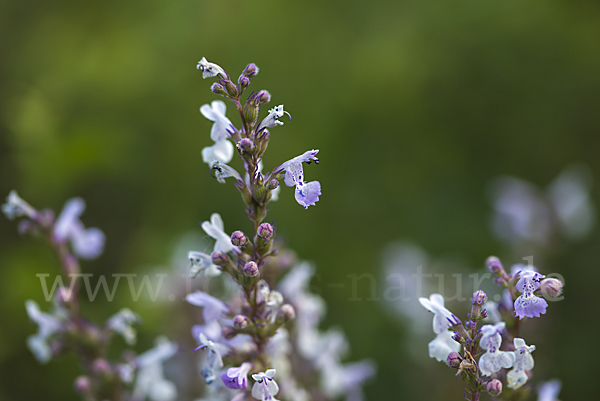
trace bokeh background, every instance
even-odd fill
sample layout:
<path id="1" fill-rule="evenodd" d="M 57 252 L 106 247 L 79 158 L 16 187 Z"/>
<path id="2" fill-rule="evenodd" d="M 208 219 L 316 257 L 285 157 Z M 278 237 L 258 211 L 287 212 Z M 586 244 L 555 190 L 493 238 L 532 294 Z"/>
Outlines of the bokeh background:
<path id="1" fill-rule="evenodd" d="M 34 206 L 60 209 L 67 198 L 81 195 L 89 205 L 82 221 L 101 228 L 109 238 L 104 256 L 83 266 L 93 274 L 172 272 L 174 264 L 187 262 L 181 239 L 194 232 L 202 238 L 198 222 L 219 211 L 229 232 L 250 227 L 233 186 L 216 184 L 199 154 L 209 143 L 210 124 L 197 109 L 216 98 L 194 66 L 203 55 L 237 77 L 246 64 L 254 61 L 261 69 L 250 88 L 270 90 L 273 105 L 283 103 L 294 119 L 274 129 L 264 165 L 268 168 L 311 148 L 320 148 L 321 164 L 305 167 L 305 176 L 322 182 L 323 194 L 317 206 L 305 210 L 294 201 L 291 189 L 285 188 L 268 216 L 300 258 L 315 261 L 318 274 L 314 284 L 329 305 L 325 326 L 343 327 L 353 349 L 348 359 L 372 358 L 379 365 L 378 378 L 365 387 L 368 400 L 462 399 L 461 383 L 448 368 L 427 357 L 426 341 L 411 335 L 411 321 L 391 312 L 382 301 L 367 301 L 371 290 L 366 280 L 357 287 L 363 299 L 353 303 L 349 275 L 368 273 L 377 278 L 377 294 L 385 292 L 382 251 L 391 241 L 410 240 L 434 256 L 452 255 L 464 272 L 482 272 L 485 257 L 494 254 L 516 263 L 522 258 L 493 236 L 489 222 L 493 212 L 487 189 L 494 178 L 506 174 L 520 177 L 543 188 L 567 166 L 582 162 L 597 181 L 600 177 L 600 4 L 587 0 L 503 1 L 273 1 L 110 1 L 0 1 L 0 195 L 15 189 Z M 583 398 L 596 393 L 598 319 L 595 311 L 599 229 L 579 242 L 559 241 L 541 257 L 543 271 L 560 272 L 566 279 L 566 300 L 551 305 L 548 315 L 530 325 L 528 343 L 537 344 L 535 380 L 562 379 L 564 400 Z M 25 299 L 43 300 L 37 274 L 59 271 L 51 253 L 41 242 L 18 237 L 15 223 L 0 220 L 0 377 L 0 400 L 45 399 L 77 400 L 71 385 L 79 369 L 70 356 L 39 366 L 26 347 L 25 338 L 36 330 L 26 319 Z M 109 303 L 101 298 L 87 305 L 87 314 L 100 322 L 125 305 L 137 311 L 144 319 L 137 351 L 148 349 L 157 334 L 187 339 L 189 326 L 181 316 L 183 302 L 134 304 L 126 293 Z M 411 342 L 422 349 L 422 360 L 414 360 Z M 591 189 L 591 202 L 598 203 L 600 184 Z M 466 303 L 451 305 L 456 313 L 467 313 Z M 328 288 L 327 283 L 346 283 L 343 288 Z M 189 372 L 189 380 L 200 381 L 196 372 Z"/>

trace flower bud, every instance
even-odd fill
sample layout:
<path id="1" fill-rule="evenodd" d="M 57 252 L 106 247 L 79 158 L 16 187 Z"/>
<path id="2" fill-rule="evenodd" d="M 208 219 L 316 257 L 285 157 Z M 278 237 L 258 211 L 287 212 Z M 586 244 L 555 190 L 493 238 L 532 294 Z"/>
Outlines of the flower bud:
<path id="1" fill-rule="evenodd" d="M 272 238 L 274 234 L 274 231 L 272 225 L 268 223 L 263 223 L 258 227 L 257 234 L 260 237 L 268 240 Z"/>
<path id="2" fill-rule="evenodd" d="M 486 385 L 487 391 L 491 396 L 495 397 L 500 395 L 502 391 L 503 386 L 501 381 L 497 379 L 491 379 Z"/>
<path id="3" fill-rule="evenodd" d="M 248 243 L 248 237 L 241 231 L 236 231 L 232 233 L 231 240 L 232 244 L 239 247 L 243 246 Z"/>
<path id="4" fill-rule="evenodd" d="M 253 63 L 249 63 L 245 68 L 242 73 L 242 76 L 247 76 L 245 77 L 251 78 L 257 75 L 259 71 L 259 68 Z"/>
<path id="5" fill-rule="evenodd" d="M 252 140 L 248 138 L 243 138 L 238 142 L 237 147 L 241 154 L 249 154 L 254 151 L 255 147 L 255 146 Z"/>
<path id="6" fill-rule="evenodd" d="M 479 290 L 475 292 L 472 297 L 472 305 L 478 305 L 480 306 L 484 304 L 487 300 L 487 296 L 483 291 Z"/>
<path id="7" fill-rule="evenodd" d="M 278 180 L 273 178 L 274 179 L 269 180 L 269 181 L 267 184 L 267 189 L 273 191 L 271 190 L 275 190 L 279 186 L 279 182 Z"/>
<path id="8" fill-rule="evenodd" d="M 289 304 L 285 304 L 280 307 L 280 309 L 277 318 L 278 321 L 286 322 L 294 319 L 295 317 L 295 310 L 293 306 Z"/>
<path id="9" fill-rule="evenodd" d="M 446 360 L 446 364 L 451 367 L 454 368 L 458 369 L 463 359 L 459 353 L 455 352 L 451 352 L 448 356 Z"/>
<path id="10" fill-rule="evenodd" d="M 253 261 L 249 261 L 251 262 L 247 262 L 245 266 L 243 271 L 245 276 L 250 277 L 254 277 L 258 276 L 259 272 L 259 270 L 258 265 Z"/>
<path id="11" fill-rule="evenodd" d="M 562 290 L 562 283 L 560 280 L 553 278 L 548 278 L 541 281 L 540 290 L 543 295 L 552 298 L 556 298 L 561 294 Z"/>
<path id="12" fill-rule="evenodd" d="M 211 87 L 211 90 L 213 93 L 228 97 L 228 94 L 223 86 L 223 85 L 220 84 L 215 82 Z"/>
<path id="13" fill-rule="evenodd" d="M 231 263 L 230 259 L 228 255 L 220 251 L 216 251 L 211 254 L 212 262 L 212 263 L 218 266 L 225 266 Z"/>
<path id="14" fill-rule="evenodd" d="M 240 86 L 242 89 L 246 89 L 249 85 L 250 83 L 250 79 L 246 76 L 242 76 L 244 75 L 240 76 L 238 82 Z"/>
<path id="15" fill-rule="evenodd" d="M 219 82 L 224 88 L 230 97 L 235 98 L 239 95 L 238 89 L 236 85 L 228 79 L 219 79 Z"/>
<path id="16" fill-rule="evenodd" d="M 265 90 L 261 90 L 255 94 L 256 98 L 256 99 L 260 104 L 264 104 L 269 102 L 271 98 L 271 96 L 269 92 Z"/>
<path id="17" fill-rule="evenodd" d="M 228 326 L 226 326 L 222 328 L 222 333 L 223 337 L 227 340 L 231 339 L 237 335 L 239 333 L 238 332 L 234 327 Z"/>
<path id="18" fill-rule="evenodd" d="M 249 323 L 249 318 L 243 315 L 236 315 L 233 319 L 233 326 L 238 330 L 242 330 L 248 327 Z"/>
<path id="19" fill-rule="evenodd" d="M 258 104 L 253 104 L 255 103 L 250 100 L 255 98 L 252 94 L 247 100 L 243 107 L 243 115 L 245 120 L 248 125 L 253 126 L 256 124 L 258 116 L 259 110 Z"/>
<path id="20" fill-rule="evenodd" d="M 504 270 L 502 265 L 500 261 L 497 257 L 493 256 L 490 256 L 486 261 L 486 266 L 489 271 L 494 274 L 499 274 Z"/>
<path id="21" fill-rule="evenodd" d="M 268 130 L 266 129 L 262 129 L 256 139 L 257 155 L 258 157 L 262 157 L 264 154 L 268 146 L 270 138 L 270 134 Z"/>

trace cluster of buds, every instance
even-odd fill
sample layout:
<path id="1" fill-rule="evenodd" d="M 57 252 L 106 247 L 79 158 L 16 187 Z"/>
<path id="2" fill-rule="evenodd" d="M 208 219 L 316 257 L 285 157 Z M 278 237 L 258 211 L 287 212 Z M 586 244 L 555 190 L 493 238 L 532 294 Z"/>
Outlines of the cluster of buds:
<path id="1" fill-rule="evenodd" d="M 537 348 L 533 345 L 527 345 L 519 333 L 521 319 L 537 317 L 546 312 L 547 302 L 538 293 L 556 299 L 562 291 L 562 284 L 558 279 L 548 278 L 537 272 L 533 266 L 515 265 L 508 274 L 497 257 L 489 257 L 486 262 L 487 269 L 495 276 L 494 282 L 504 288 L 504 295 L 500 303 L 489 302 L 486 293 L 478 289 L 471 298 L 471 310 L 464 322 L 444 307 L 444 298 L 439 294 L 432 294 L 429 299 L 419 298 L 422 305 L 434 314 L 433 328 L 437 336 L 429 345 L 430 357 L 446 362 L 448 366 L 457 370 L 456 375 L 463 379 L 468 400 L 478 400 L 483 391 L 494 397 L 500 396 L 503 390 L 503 378 L 507 387 L 516 393 L 525 392 L 534 364 L 531 353 Z M 524 394 L 513 394 L 508 399 L 520 399 Z M 478 325 L 484 320 L 490 320 L 491 324 Z"/>

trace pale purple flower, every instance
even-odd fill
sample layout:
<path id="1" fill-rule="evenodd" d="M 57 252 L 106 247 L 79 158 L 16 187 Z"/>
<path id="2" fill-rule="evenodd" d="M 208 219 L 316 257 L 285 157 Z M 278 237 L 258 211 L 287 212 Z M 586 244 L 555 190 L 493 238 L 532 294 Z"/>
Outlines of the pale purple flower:
<path id="1" fill-rule="evenodd" d="M 561 382 L 556 379 L 540 384 L 537 390 L 538 394 L 538 401 L 558 401 L 558 395 L 560 391 L 561 387 Z"/>
<path id="2" fill-rule="evenodd" d="M 63 242 L 70 240 L 75 253 L 82 258 L 87 259 L 93 259 L 97 257 L 102 253 L 105 241 L 105 237 L 102 231 L 97 228 L 90 228 L 86 229 L 83 224 L 79 219 L 85 208 L 85 202 L 80 198 L 73 198 L 66 203 L 54 226 L 54 239 L 58 242 Z"/>
<path id="3" fill-rule="evenodd" d="M 302 163 L 305 162 L 308 164 L 314 160 L 316 164 L 320 161 L 315 155 L 320 151 L 316 150 L 310 150 L 301 155 L 294 158 L 278 166 L 272 173 L 277 174 L 285 170 L 284 182 L 288 187 L 296 186 L 295 197 L 298 203 L 307 208 L 317 202 L 321 193 L 321 186 L 318 181 L 304 182 L 304 179 Z"/>
<path id="4" fill-rule="evenodd" d="M 278 125 L 283 125 L 284 123 L 279 120 L 284 114 L 287 114 L 291 117 L 288 112 L 284 111 L 283 105 L 279 105 L 268 111 L 270 112 L 268 115 L 258 126 L 256 131 L 259 132 L 265 128 L 269 128 L 274 127 Z"/>
<path id="5" fill-rule="evenodd" d="M 136 340 L 136 331 L 133 327 L 133 324 L 139 324 L 141 320 L 140 316 L 127 308 L 123 308 L 117 313 L 108 319 L 106 323 L 107 328 L 115 332 L 120 334 L 129 345 L 135 344 Z"/>
<path id="6" fill-rule="evenodd" d="M 221 375 L 222 380 L 225 386 L 231 389 L 247 389 L 247 376 L 252 368 L 252 364 L 245 362 L 238 367 L 233 367 L 228 369 L 227 372 Z"/>
<path id="7" fill-rule="evenodd" d="M 135 360 L 135 364 L 137 371 L 133 395 L 135 399 L 145 399 L 146 397 L 153 401 L 171 401 L 177 399 L 177 390 L 174 384 L 164 378 L 163 366 L 163 362 L 172 357 L 177 351 L 177 345 L 170 342 L 165 338 L 157 338 L 155 347 L 138 356 Z"/>
<path id="8" fill-rule="evenodd" d="M 191 293 L 186 296 L 186 301 L 191 304 L 197 306 L 203 307 L 203 319 L 205 324 L 207 324 L 217 320 L 223 313 L 227 313 L 228 309 L 227 305 L 220 300 L 200 291 L 196 291 Z"/>
<path id="9" fill-rule="evenodd" d="M 204 272 L 207 277 L 212 277 L 217 276 L 221 274 L 221 270 L 217 266 L 212 263 L 212 256 L 202 252 L 195 251 L 191 251 L 188 253 L 188 257 L 192 263 L 192 267 L 190 271 L 190 277 L 195 278 L 199 272 Z"/>
<path id="10" fill-rule="evenodd" d="M 205 221 L 200 225 L 206 233 L 211 237 L 216 240 L 214 247 L 213 252 L 217 252 L 217 251 L 225 253 L 232 251 L 234 247 L 231 241 L 230 235 L 226 234 L 224 231 L 224 226 L 223 221 L 221 217 L 218 213 L 213 213 L 211 216 L 210 221 Z"/>
<path id="11" fill-rule="evenodd" d="M 534 361 L 531 354 L 536 348 L 534 345 L 528 346 L 522 338 L 515 338 L 514 341 L 515 351 L 513 352 L 515 356 L 515 361 L 512 369 L 507 373 L 508 387 L 513 389 L 517 389 L 524 385 L 527 381 L 528 377 L 525 371 L 533 369 L 534 365 Z"/>
<path id="12" fill-rule="evenodd" d="M 257 374 L 253 374 L 252 376 L 255 382 L 252 389 L 252 396 L 256 399 L 262 401 L 277 401 L 274 397 L 279 391 L 279 386 L 273 378 L 276 373 L 276 369 L 269 369 L 265 372 L 261 372 Z"/>
<path id="13" fill-rule="evenodd" d="M 480 340 L 480 347 L 487 351 L 480 357 L 479 366 L 481 373 L 485 376 L 489 376 L 493 373 L 498 371 L 503 368 L 508 368 L 512 367 L 516 356 L 512 352 L 502 351 L 499 349 L 502 341 L 501 331 L 503 331 L 505 327 L 505 322 L 501 322 L 494 325 L 485 325 L 481 327 L 482 336 Z"/>
<path id="14" fill-rule="evenodd" d="M 449 310 L 444 307 L 444 300 L 442 295 L 438 294 L 432 294 L 429 299 L 425 298 L 418 298 L 421 305 L 434 314 L 433 323 L 433 330 L 437 335 L 435 339 L 428 344 L 429 356 L 439 361 L 445 361 L 451 352 L 458 352 L 460 349 L 460 344 L 453 339 L 453 332 L 449 330 L 450 326 L 448 319 L 453 319 L 453 315 Z"/>
<path id="15" fill-rule="evenodd" d="M 219 74 L 224 78 L 228 77 L 225 71 L 218 65 L 207 61 L 204 56 L 197 64 L 197 69 L 201 70 L 203 75 L 203 79 L 213 77 Z"/>
<path id="16" fill-rule="evenodd" d="M 38 214 L 34 208 L 21 198 L 20 198 L 15 190 L 12 190 L 9 194 L 6 199 L 6 203 L 2 205 L 2 211 L 10 221 L 16 217 L 26 216 L 30 219 L 35 220 Z"/>
<path id="17" fill-rule="evenodd" d="M 27 342 L 28 346 L 37 360 L 41 363 L 46 363 L 51 359 L 52 353 L 47 341 L 50 337 L 61 330 L 61 323 L 59 319 L 54 316 L 41 311 L 38 305 L 35 301 L 29 300 L 25 304 L 29 319 L 38 325 L 38 333 L 35 334 L 28 337 Z"/>
<path id="18" fill-rule="evenodd" d="M 207 103 L 200 108 L 201 113 L 208 119 L 214 122 L 210 135 L 215 144 L 209 147 L 205 147 L 202 151 L 203 162 L 211 165 L 216 161 L 226 164 L 230 162 L 233 156 L 234 150 L 233 144 L 228 139 L 230 134 L 228 130 L 233 126 L 229 119 L 225 116 L 226 106 L 224 102 L 217 100 L 212 102 L 210 106 Z"/>
<path id="19" fill-rule="evenodd" d="M 207 366 L 201 371 L 204 377 L 207 384 L 210 384 L 216 379 L 215 370 L 223 367 L 223 363 L 222 359 L 221 352 L 222 347 L 220 347 L 214 342 L 207 339 L 204 333 L 200 333 L 199 338 L 200 345 L 192 351 L 194 352 L 200 350 L 208 350 L 207 359 Z"/>
<path id="20" fill-rule="evenodd" d="M 514 303 L 515 315 L 521 319 L 524 317 L 538 317 L 542 314 L 546 314 L 546 309 L 548 305 L 545 299 L 534 295 L 534 291 L 538 289 L 540 284 L 540 280 L 545 277 L 545 276 L 533 271 L 521 271 L 519 281 L 517 282 L 516 289 L 523 294 L 517 298 Z"/>

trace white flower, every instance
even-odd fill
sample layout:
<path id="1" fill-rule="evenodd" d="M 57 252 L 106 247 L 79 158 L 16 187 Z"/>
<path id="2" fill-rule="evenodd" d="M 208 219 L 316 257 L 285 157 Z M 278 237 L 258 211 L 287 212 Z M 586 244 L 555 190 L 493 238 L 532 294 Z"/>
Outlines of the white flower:
<path id="1" fill-rule="evenodd" d="M 252 396 L 256 399 L 262 401 L 277 401 L 274 397 L 279 391 L 279 387 L 273 378 L 276 373 L 276 369 L 269 369 L 265 372 L 261 372 L 257 374 L 253 374 L 252 376 L 255 381 L 252 390 Z"/>
<path id="2" fill-rule="evenodd" d="M 528 377 L 525 371 L 533 369 L 534 365 L 534 361 L 531 353 L 537 348 L 533 345 L 528 347 L 522 338 L 515 338 L 514 340 L 515 352 L 514 350 L 515 360 L 512 370 L 507 373 L 508 387 L 514 389 L 518 389 L 528 381 Z"/>
<path id="3" fill-rule="evenodd" d="M 177 389 L 173 383 L 165 379 L 163 371 L 162 363 L 173 356 L 177 350 L 177 346 L 169 341 L 165 338 L 158 338 L 156 341 L 156 346 L 136 358 L 135 364 L 138 369 L 133 394 L 135 399 L 144 399 L 147 397 L 152 401 L 171 401 L 177 399 Z"/>
<path id="4" fill-rule="evenodd" d="M 8 219 L 12 220 L 16 217 L 26 216 L 31 219 L 35 219 L 37 215 L 37 211 L 30 205 L 27 202 L 20 198 L 15 190 L 12 190 L 9 194 L 6 199 L 6 203 L 2 205 L 2 210 Z"/>
<path id="5" fill-rule="evenodd" d="M 261 122 L 257 128 L 256 132 L 260 132 L 263 128 L 270 128 L 279 125 L 283 125 L 284 123 L 278 120 L 285 114 L 291 117 L 288 112 L 284 111 L 283 105 L 279 105 L 270 110 L 268 116 Z"/>
<path id="6" fill-rule="evenodd" d="M 257 284 L 258 289 L 259 293 L 267 306 L 277 307 L 283 303 L 283 297 L 281 293 L 277 291 L 272 291 L 268 284 L 265 280 L 260 280 Z"/>
<path id="7" fill-rule="evenodd" d="M 444 307 L 444 300 L 441 294 L 432 294 L 429 299 L 425 298 L 418 298 L 421 305 L 434 314 L 433 323 L 433 330 L 437 335 L 435 339 L 428 344 L 429 356 L 439 361 L 445 361 L 451 352 L 458 352 L 460 349 L 460 344 L 452 339 L 453 333 L 449 330 L 450 326 L 448 319 L 452 319 L 453 315 L 449 310 Z"/>
<path id="8" fill-rule="evenodd" d="M 207 103 L 200 108 L 201 113 L 208 119 L 214 122 L 210 135 L 215 144 L 209 147 L 205 147 L 202 151 L 203 162 L 211 165 L 216 161 L 226 164 L 230 162 L 233 156 L 234 150 L 233 144 L 228 140 L 229 136 L 228 130 L 232 125 L 229 119 L 225 116 L 226 106 L 224 102 L 218 100 L 212 102 L 210 106 Z"/>
<path id="9" fill-rule="evenodd" d="M 208 221 L 203 222 L 201 226 L 206 233 L 211 237 L 216 240 L 213 252 L 219 251 L 225 253 L 232 251 L 234 248 L 229 235 L 224 232 L 224 226 L 223 221 L 221 217 L 218 213 L 213 213 L 211 216 L 210 222 Z"/>
<path id="10" fill-rule="evenodd" d="M 85 259 L 93 259 L 99 256 L 103 250 L 105 241 L 105 237 L 102 231 L 97 228 L 91 228 L 85 229 L 84 225 L 79 219 L 85 208 L 85 202 L 80 198 L 73 198 L 66 203 L 55 223 L 53 232 L 55 240 L 59 242 L 70 240 L 75 253 Z"/>
<path id="11" fill-rule="evenodd" d="M 186 296 L 186 301 L 191 304 L 197 306 L 203 307 L 203 319 L 205 324 L 209 324 L 215 321 L 224 313 L 228 311 L 227 305 L 220 300 L 200 291 L 196 291 L 191 293 Z"/>
<path id="12" fill-rule="evenodd" d="M 28 337 L 27 342 L 28 346 L 37 360 L 41 363 L 46 363 L 51 359 L 52 353 L 48 343 L 48 338 L 62 329 L 60 319 L 52 315 L 42 312 L 36 302 L 29 299 L 26 303 L 26 308 L 29 318 L 38 325 L 38 333 Z"/>
<path id="13" fill-rule="evenodd" d="M 499 349 L 502 342 L 502 337 L 500 332 L 504 330 L 505 326 L 505 322 L 501 322 L 494 325 L 485 325 L 481 327 L 482 336 L 480 340 L 480 347 L 487 351 L 480 357 L 479 366 L 481 373 L 485 376 L 489 376 L 493 373 L 498 371 L 503 368 L 508 368 L 512 367 L 515 360 L 515 356 L 512 352 L 506 351 L 502 351 Z"/>
<path id="14" fill-rule="evenodd" d="M 204 56 L 197 64 L 197 69 L 201 70 L 203 74 L 203 79 L 215 76 L 219 74 L 224 78 L 229 77 L 226 73 L 219 65 L 212 63 L 208 62 Z"/>
<path id="15" fill-rule="evenodd" d="M 134 312 L 127 308 L 123 308 L 117 313 L 108 319 L 106 323 L 107 327 L 113 331 L 119 333 L 129 345 L 135 344 L 136 340 L 136 330 L 131 326 L 135 323 L 138 324 L 141 322 L 141 318 Z"/>
<path id="16" fill-rule="evenodd" d="M 192 267 L 190 271 L 190 277 L 195 278 L 199 272 L 203 271 L 207 277 L 212 277 L 217 276 L 221 274 L 221 270 L 217 266 L 212 263 L 212 259 L 211 255 L 206 254 L 202 252 L 192 251 L 188 252 L 188 257 L 192 263 Z"/>

